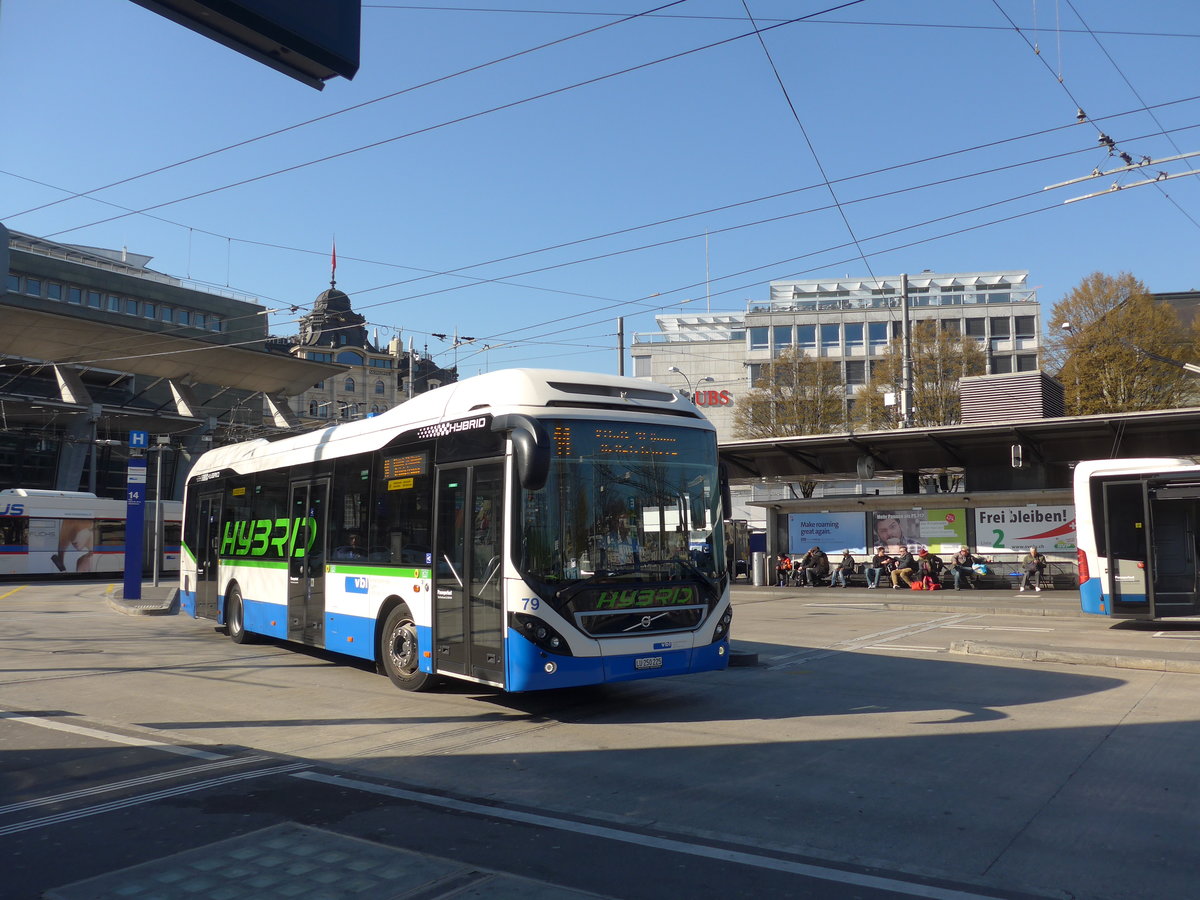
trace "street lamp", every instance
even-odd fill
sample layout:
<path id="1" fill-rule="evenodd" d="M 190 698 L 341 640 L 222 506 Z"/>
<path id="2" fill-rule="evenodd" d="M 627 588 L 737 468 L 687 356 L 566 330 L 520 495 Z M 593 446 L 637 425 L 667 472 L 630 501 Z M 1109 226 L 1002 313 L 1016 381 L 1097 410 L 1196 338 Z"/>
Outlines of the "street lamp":
<path id="1" fill-rule="evenodd" d="M 694 392 L 692 382 L 684 372 L 676 366 L 671 366 L 666 370 L 670 373 L 677 374 L 684 379 L 688 389 L 686 394 L 689 398 L 693 396 Z M 696 384 L 711 383 L 715 383 L 715 379 L 711 376 L 704 376 L 697 381 Z"/>

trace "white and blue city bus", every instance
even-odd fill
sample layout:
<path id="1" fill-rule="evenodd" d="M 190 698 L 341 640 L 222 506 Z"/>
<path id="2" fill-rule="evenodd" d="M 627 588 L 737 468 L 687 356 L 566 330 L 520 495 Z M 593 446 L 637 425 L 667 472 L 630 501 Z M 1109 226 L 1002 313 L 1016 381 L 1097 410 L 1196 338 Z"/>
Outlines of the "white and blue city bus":
<path id="1" fill-rule="evenodd" d="M 273 441 L 259 440 L 213 449 L 198 459 L 189 476 L 185 497 L 181 605 L 190 615 L 217 619 L 238 644 L 260 634 L 373 660 L 401 689 L 422 690 L 444 675 L 519 692 L 723 669 L 727 666 L 731 609 L 722 530 L 723 498 L 714 428 L 689 400 L 668 388 L 635 379 L 565 371 L 516 369 L 485 374 L 431 391 L 377 416 Z"/>
<path id="2" fill-rule="evenodd" d="M 1161 620 L 1200 616 L 1200 465 L 1186 458 L 1103 459 L 1078 463 L 1074 473 L 1078 567 L 1082 611 L 1124 619 Z"/>

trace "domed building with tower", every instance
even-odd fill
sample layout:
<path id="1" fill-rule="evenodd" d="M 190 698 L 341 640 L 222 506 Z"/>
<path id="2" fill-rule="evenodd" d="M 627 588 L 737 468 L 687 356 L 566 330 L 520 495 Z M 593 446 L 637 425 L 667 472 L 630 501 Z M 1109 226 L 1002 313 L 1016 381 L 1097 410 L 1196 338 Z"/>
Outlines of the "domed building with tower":
<path id="1" fill-rule="evenodd" d="M 352 420 L 384 412 L 414 395 L 457 380 L 456 369 L 443 369 L 418 351 L 404 349 L 402 335 L 397 334 L 381 347 L 368 332 L 367 319 L 353 310 L 350 297 L 336 286 L 336 281 L 332 276 L 329 288 L 317 296 L 310 313 L 300 318 L 298 335 L 288 349 L 293 356 L 314 361 L 338 364 L 347 367 L 345 372 L 318 383 L 292 400 L 292 407 L 300 418 L 311 423 L 326 420 Z"/>

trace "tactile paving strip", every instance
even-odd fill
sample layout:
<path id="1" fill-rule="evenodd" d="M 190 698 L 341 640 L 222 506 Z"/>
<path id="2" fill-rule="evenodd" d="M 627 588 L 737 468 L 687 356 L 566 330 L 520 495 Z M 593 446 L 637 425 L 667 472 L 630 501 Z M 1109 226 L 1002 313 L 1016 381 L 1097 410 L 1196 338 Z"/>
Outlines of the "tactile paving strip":
<path id="1" fill-rule="evenodd" d="M 282 900 L 287 897 L 308 900 L 345 900 L 369 896 L 374 900 L 458 897 L 518 898 L 562 898 L 595 896 L 474 868 L 437 858 L 289 822 L 47 891 L 46 900 L 228 900 Z"/>

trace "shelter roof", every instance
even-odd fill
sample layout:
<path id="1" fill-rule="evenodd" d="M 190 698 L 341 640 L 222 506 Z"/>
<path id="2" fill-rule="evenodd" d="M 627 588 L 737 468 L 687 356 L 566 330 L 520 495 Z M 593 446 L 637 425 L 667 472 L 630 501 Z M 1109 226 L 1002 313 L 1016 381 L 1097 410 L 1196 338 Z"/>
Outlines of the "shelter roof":
<path id="1" fill-rule="evenodd" d="M 1013 444 L 1021 444 L 1026 461 L 1067 466 L 1085 458 L 1187 456 L 1200 454 L 1200 407 L 1188 408 L 1119 414 L 1034 419 L 991 424 L 961 425 L 721 442 L 718 453 L 735 480 L 770 478 L 857 478 L 860 460 L 868 459 L 876 475 L 961 470 L 977 466 L 1010 465 Z"/>
<path id="2" fill-rule="evenodd" d="M 299 394 L 316 383 L 346 371 L 344 366 L 310 361 L 241 346 L 224 345 L 168 334 L 141 330 L 68 315 L 4 304 L 0 344 L 0 354 L 54 363 L 89 367 L 267 393 Z"/>

